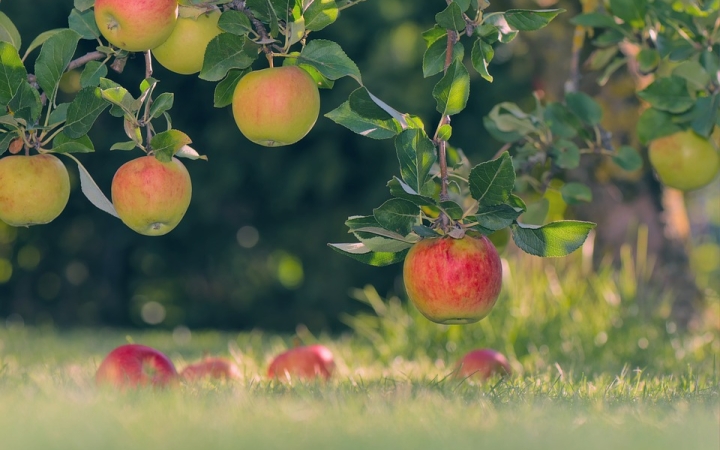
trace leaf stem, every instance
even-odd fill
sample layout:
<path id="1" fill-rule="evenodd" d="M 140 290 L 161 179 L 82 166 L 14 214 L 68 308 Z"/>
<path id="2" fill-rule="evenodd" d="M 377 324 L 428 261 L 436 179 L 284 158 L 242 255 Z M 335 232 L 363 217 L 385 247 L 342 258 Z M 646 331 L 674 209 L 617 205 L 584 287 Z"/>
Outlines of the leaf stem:
<path id="1" fill-rule="evenodd" d="M 150 143 L 153 137 L 150 116 L 149 112 L 153 102 L 152 95 L 156 82 L 153 82 L 151 86 L 148 89 L 148 95 L 145 106 L 143 117 L 143 124 L 146 129 L 146 148 L 151 151 Z M 153 73 L 151 51 L 147 50 L 145 53 L 145 66 L 146 64 L 145 77 L 146 80 L 151 78 Z"/>

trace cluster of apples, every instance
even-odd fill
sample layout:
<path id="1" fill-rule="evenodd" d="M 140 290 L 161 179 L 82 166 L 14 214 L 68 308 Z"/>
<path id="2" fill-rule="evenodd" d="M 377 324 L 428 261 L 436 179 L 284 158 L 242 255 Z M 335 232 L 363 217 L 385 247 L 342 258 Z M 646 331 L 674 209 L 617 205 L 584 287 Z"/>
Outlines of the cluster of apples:
<path id="1" fill-rule="evenodd" d="M 179 381 L 192 382 L 204 379 L 217 379 L 232 380 L 240 378 L 240 372 L 237 366 L 228 360 L 220 357 L 207 357 L 200 361 L 186 366 L 179 374 L 170 359 L 158 350 L 147 346 L 135 344 L 126 344 L 111 351 L 101 363 L 96 373 L 95 380 L 98 385 L 108 385 L 120 388 L 147 386 L 163 387 Z M 296 379 L 311 380 L 315 379 L 328 380 L 331 376 L 335 367 L 333 355 L 327 347 L 320 345 L 311 345 L 293 348 L 276 356 L 269 365 L 267 372 L 268 378 L 286 382 Z M 479 349 L 466 354 L 458 363 L 453 373 L 455 378 L 485 380 L 495 375 L 510 375 L 512 371 L 509 363 L 503 355 L 491 349 Z"/>

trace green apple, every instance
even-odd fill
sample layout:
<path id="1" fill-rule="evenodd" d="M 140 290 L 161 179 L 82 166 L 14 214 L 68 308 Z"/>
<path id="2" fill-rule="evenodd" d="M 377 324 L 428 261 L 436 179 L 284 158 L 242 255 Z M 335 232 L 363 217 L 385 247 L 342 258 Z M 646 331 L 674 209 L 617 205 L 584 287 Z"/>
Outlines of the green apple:
<path id="1" fill-rule="evenodd" d="M 315 82 L 307 72 L 296 66 L 283 66 L 254 71 L 241 78 L 233 94 L 232 108 L 235 120 L 242 134 L 252 142 L 269 147 L 293 144 L 305 136 L 313 127 L 318 117 L 320 108 L 320 100 L 318 88 Z"/>
<path id="2" fill-rule="evenodd" d="M 69 199 L 70 187 L 70 182 L 67 170 L 63 164 L 56 156 L 49 154 L 29 155 L 11 155 L 0 159 L 0 220 L 12 226 L 27 226 L 48 223 L 56 218 L 64 209 Z"/>
<path id="3" fill-rule="evenodd" d="M 449 237 L 423 239 L 409 250 L 404 262 L 403 275 L 406 291 L 410 300 L 423 315 L 433 322 L 448 324 L 463 324 L 476 322 L 488 315 L 495 304 L 500 293 L 502 281 L 502 267 L 498 252 L 487 237 L 474 238 L 467 235 L 459 240 Z"/>
<path id="4" fill-rule="evenodd" d="M 710 141 L 697 134 L 689 129 L 653 140 L 649 146 L 649 155 L 650 161 L 661 181 L 667 186 L 684 191 L 694 190 L 709 184 L 715 177 L 720 169 L 720 156 L 717 150 Z"/>
<path id="5" fill-rule="evenodd" d="M 196 17 L 185 17 L 181 14 L 172 33 L 164 43 L 152 50 L 153 55 L 160 64 L 167 69 L 176 73 L 187 75 L 199 72 L 202 68 L 206 49 L 209 42 L 221 32 L 217 25 L 221 14 L 220 10 L 214 10 L 206 14 L 202 14 Z"/>
<path id="6" fill-rule="evenodd" d="M 111 191 L 112 200 L 119 217 L 128 227 L 141 234 L 149 236 L 157 236 L 166 234 L 176 227 L 186 212 L 190 203 L 192 190 L 190 177 L 186 167 L 175 157 L 169 162 L 162 162 L 149 155 L 128 162 L 119 168 L 112 180 Z"/>
<path id="7" fill-rule="evenodd" d="M 142 52 L 155 48 L 164 42 L 171 34 L 176 24 L 178 16 L 178 5 L 177 0 L 95 0 L 94 10 L 95 20 L 102 35 L 112 44 L 124 50 L 135 52 Z"/>

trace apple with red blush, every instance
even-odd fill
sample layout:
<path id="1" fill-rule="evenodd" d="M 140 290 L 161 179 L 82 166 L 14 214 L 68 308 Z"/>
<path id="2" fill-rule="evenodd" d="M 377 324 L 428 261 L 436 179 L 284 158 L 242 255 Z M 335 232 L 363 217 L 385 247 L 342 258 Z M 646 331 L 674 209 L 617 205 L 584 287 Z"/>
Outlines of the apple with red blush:
<path id="1" fill-rule="evenodd" d="M 158 350 L 147 346 L 136 344 L 126 344 L 112 350 L 101 363 L 96 373 L 95 380 L 98 385 L 111 385 L 122 388 L 127 387 L 152 386 L 161 387 L 169 384 L 177 379 L 177 372 L 171 360 Z"/>
<path id="2" fill-rule="evenodd" d="M 278 379 L 282 381 L 290 381 L 294 379 L 304 379 L 309 380 L 317 378 L 321 378 L 327 380 L 331 376 L 335 366 L 333 356 L 331 352 L 327 347 L 320 345 L 312 345 L 308 346 L 302 346 L 291 349 L 276 356 L 271 363 L 268 369 L 268 377 Z"/>

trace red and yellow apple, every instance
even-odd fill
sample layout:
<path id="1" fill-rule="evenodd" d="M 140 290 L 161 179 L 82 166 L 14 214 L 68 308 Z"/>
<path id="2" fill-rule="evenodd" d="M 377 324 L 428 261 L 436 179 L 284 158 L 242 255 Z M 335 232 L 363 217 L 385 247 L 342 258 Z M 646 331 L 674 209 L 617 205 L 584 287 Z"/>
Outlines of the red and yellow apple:
<path id="1" fill-rule="evenodd" d="M 97 384 L 102 385 L 108 384 L 116 387 L 157 386 L 164 386 L 176 380 L 178 374 L 173 364 L 164 354 L 157 350 L 143 345 L 133 344 L 128 344 L 116 348 L 108 354 L 99 367 L 95 379 Z"/>
<path id="2" fill-rule="evenodd" d="M 221 13 L 218 9 L 195 17 L 185 17 L 181 14 L 173 31 L 165 42 L 152 50 L 153 55 L 160 64 L 167 69 L 176 73 L 188 75 L 199 72 L 202 68 L 206 49 L 209 42 L 222 31 L 217 26 Z"/>
<path id="3" fill-rule="evenodd" d="M 268 368 L 268 377 L 272 378 L 276 378 L 282 381 L 290 381 L 295 378 L 306 379 L 312 379 L 319 377 L 327 380 L 331 376 L 335 366 L 333 356 L 331 352 L 327 347 L 320 345 L 311 345 L 293 348 L 275 357 Z"/>
<path id="4" fill-rule="evenodd" d="M 483 381 L 495 375 L 510 375 L 512 371 L 511 367 L 506 357 L 500 353 L 490 349 L 478 349 L 468 353 L 457 363 L 454 374 L 456 378 L 473 378 Z"/>
<path id="5" fill-rule="evenodd" d="M 155 48 L 164 42 L 171 34 L 176 24 L 178 16 L 178 5 L 177 0 L 95 0 L 94 11 L 96 23 L 101 33 L 112 45 L 131 52 L 141 52 Z"/>
<path id="6" fill-rule="evenodd" d="M 293 144 L 305 136 L 313 127 L 318 117 L 320 108 L 320 99 L 317 85 L 310 75 L 299 66 L 285 66 L 264 69 L 251 72 L 240 79 L 233 94 L 232 109 L 235 120 L 242 134 L 252 142 L 269 147 Z"/>
<path id="7" fill-rule="evenodd" d="M 709 184 L 715 177 L 720 169 L 720 155 L 714 145 L 707 139 L 688 129 L 665 136 L 651 141 L 649 145 L 649 158 L 651 163 L 662 183 L 670 187 L 684 191 L 694 190 Z"/>
<path id="8" fill-rule="evenodd" d="M 467 235 L 459 240 L 449 237 L 433 238 L 421 240 L 410 249 L 404 261 L 403 275 L 406 291 L 410 300 L 425 317 L 434 322 L 448 324 L 464 324 L 476 322 L 488 315 L 495 304 L 500 293 L 502 281 L 502 265 L 497 251 L 487 237 L 474 238 Z"/>
<path id="9" fill-rule="evenodd" d="M 0 159 L 0 220 L 12 226 L 27 226 L 48 223 L 56 218 L 64 209 L 68 201 L 70 192 L 70 182 L 67 170 L 63 164 L 56 156 L 49 154 L 29 155 L 11 155 Z"/>
<path id="10" fill-rule="evenodd" d="M 208 357 L 196 363 L 189 365 L 183 369 L 180 376 L 187 381 L 195 381 L 206 378 L 223 379 L 229 380 L 240 378 L 240 372 L 236 365 L 223 358 L 213 357 Z"/>
<path id="11" fill-rule="evenodd" d="M 120 218 L 128 227 L 141 234 L 151 236 L 164 235 L 176 227 L 186 213 L 191 199 L 192 189 L 191 181 L 188 171 L 178 159 L 174 158 L 169 162 L 161 162 L 153 156 L 149 155 L 129 161 L 119 168 L 112 181 L 111 191 L 112 201 Z"/>

